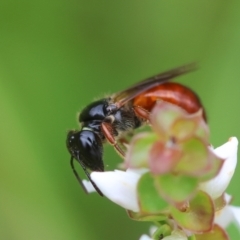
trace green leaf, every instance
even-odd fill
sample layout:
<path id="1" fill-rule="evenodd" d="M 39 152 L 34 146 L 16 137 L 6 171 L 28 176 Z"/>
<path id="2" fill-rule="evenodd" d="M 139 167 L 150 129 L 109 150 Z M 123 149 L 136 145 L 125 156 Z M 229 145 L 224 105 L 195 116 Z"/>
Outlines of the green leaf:
<path id="1" fill-rule="evenodd" d="M 126 158 L 126 166 L 127 168 L 131 167 L 133 168 L 148 167 L 148 164 L 149 152 L 153 144 L 153 143 L 157 141 L 158 137 L 156 134 L 152 133 L 140 133 L 134 137 L 131 143 L 131 147 L 127 153 Z"/>
<path id="2" fill-rule="evenodd" d="M 151 171 L 154 175 L 158 175 L 168 173 L 172 171 L 178 163 L 181 158 L 182 154 L 182 151 L 177 145 L 173 144 L 166 144 L 166 142 L 162 142 L 158 141 L 159 142 L 154 143 L 149 153 L 149 165 L 150 173 Z"/>
<path id="3" fill-rule="evenodd" d="M 224 208 L 227 204 L 229 204 L 230 201 L 231 203 L 232 197 L 230 198 L 231 200 L 230 200 L 228 201 L 226 201 L 224 192 L 221 196 L 213 200 L 214 202 L 215 212 L 219 211 Z"/>
<path id="4" fill-rule="evenodd" d="M 195 137 L 186 141 L 181 145 L 182 147 L 183 155 L 175 169 L 178 172 L 180 172 L 197 176 L 201 175 L 202 173 L 205 169 L 208 164 L 208 157 L 209 151 L 207 146 L 205 142 L 200 139 L 196 137 Z"/>
<path id="5" fill-rule="evenodd" d="M 218 174 L 222 167 L 224 163 L 224 159 L 222 159 L 218 157 L 210 150 L 207 151 L 209 151 L 208 160 L 208 164 L 204 170 L 199 178 L 199 180 L 203 182 L 206 181 L 207 181 L 213 178 Z"/>
<path id="6" fill-rule="evenodd" d="M 193 120 L 188 118 L 178 118 L 173 124 L 171 128 L 171 132 L 170 135 L 175 137 L 174 138 L 178 141 L 183 141 L 192 137 L 193 137 L 198 126 L 196 121 Z"/>
<path id="7" fill-rule="evenodd" d="M 177 229 L 178 230 L 174 230 L 171 232 L 172 233 L 165 236 L 163 237 L 165 238 L 156 238 L 156 240 L 162 239 L 167 240 L 188 240 L 187 235 L 186 237 L 186 233 L 184 233 L 184 231 Z"/>
<path id="8" fill-rule="evenodd" d="M 138 190 L 138 198 L 140 210 L 143 213 L 151 213 L 155 214 L 160 213 L 165 213 L 162 211 L 166 211 L 168 206 L 167 202 L 160 196 L 156 188 L 154 180 L 154 177 L 148 172 L 141 177 L 138 183 L 137 192 Z"/>
<path id="9" fill-rule="evenodd" d="M 157 240 L 161 239 L 166 236 L 170 235 L 172 231 L 172 228 L 167 224 L 165 224 L 161 226 L 153 233 L 152 238 L 152 239 Z"/>
<path id="10" fill-rule="evenodd" d="M 196 240 L 196 239 L 195 235 L 192 235 L 188 237 L 188 240 Z"/>
<path id="11" fill-rule="evenodd" d="M 209 130 L 208 126 L 205 121 L 202 120 L 198 126 L 198 128 L 195 133 L 195 137 L 196 136 L 206 141 L 209 141 Z"/>
<path id="12" fill-rule="evenodd" d="M 200 234 L 195 235 L 196 239 L 197 240 L 229 240 L 229 238 L 227 234 L 224 229 L 223 229 L 219 226 L 215 224 L 213 228 L 213 229 L 206 233 Z"/>
<path id="13" fill-rule="evenodd" d="M 168 219 L 168 215 L 166 214 L 149 214 L 138 212 L 137 213 L 129 210 L 127 210 L 128 216 L 132 219 L 138 221 L 145 221 L 156 222 L 163 221 L 167 219 Z"/>
<path id="14" fill-rule="evenodd" d="M 179 107 L 170 103 L 162 101 L 156 104 L 152 111 L 151 118 L 152 127 L 158 135 L 162 137 L 167 136 L 171 128 L 171 126 L 176 119 L 180 118 L 184 115 L 184 111 Z"/>
<path id="15" fill-rule="evenodd" d="M 182 202 L 188 200 L 190 196 L 192 196 L 195 192 L 198 186 L 198 179 L 194 177 L 183 175 L 166 174 L 155 177 L 155 184 L 157 187 L 157 189 L 162 196 L 167 200 L 173 202 Z"/>
<path id="16" fill-rule="evenodd" d="M 196 233 L 205 232 L 211 230 L 214 218 L 214 205 L 209 195 L 204 192 L 200 191 L 199 191 L 195 197 L 189 202 L 189 207 L 186 212 L 182 212 L 172 206 L 170 209 L 172 216 L 180 226 L 186 229 Z"/>
<path id="17" fill-rule="evenodd" d="M 184 116 L 182 118 L 176 119 L 176 120 L 172 126 L 171 131 L 171 135 L 175 136 L 179 141 L 183 141 L 194 136 L 199 138 L 207 142 L 209 141 L 209 131 L 208 127 L 203 119 L 202 115 L 202 111 L 201 110 L 197 112 L 196 113 Z"/>

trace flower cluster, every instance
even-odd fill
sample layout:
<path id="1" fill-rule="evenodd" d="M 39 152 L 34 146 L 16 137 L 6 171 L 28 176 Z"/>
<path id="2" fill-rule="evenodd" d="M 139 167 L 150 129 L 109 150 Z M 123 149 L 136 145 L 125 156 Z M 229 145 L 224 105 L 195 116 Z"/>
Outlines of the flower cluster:
<path id="1" fill-rule="evenodd" d="M 150 116 L 150 122 L 153 131 L 141 133 L 134 136 L 129 145 L 124 165 L 125 171 L 119 170 L 104 172 L 92 172 L 91 177 L 105 196 L 127 210 L 129 217 L 135 220 L 152 222 L 157 226 L 151 231 L 150 236 L 144 234 L 139 240 L 161 239 L 168 240 L 210 239 L 227 240 L 228 236 L 225 230 L 226 226 L 234 219 L 240 225 L 240 208 L 230 206 L 231 197 L 224 193 L 234 173 L 237 161 L 237 150 L 238 142 L 235 137 L 230 138 L 228 142 L 214 150 L 209 144 L 209 131 L 200 111 L 193 114 L 188 114 L 179 107 L 162 101 L 156 104 Z M 94 189 L 84 180 L 85 185 L 90 193 Z"/>

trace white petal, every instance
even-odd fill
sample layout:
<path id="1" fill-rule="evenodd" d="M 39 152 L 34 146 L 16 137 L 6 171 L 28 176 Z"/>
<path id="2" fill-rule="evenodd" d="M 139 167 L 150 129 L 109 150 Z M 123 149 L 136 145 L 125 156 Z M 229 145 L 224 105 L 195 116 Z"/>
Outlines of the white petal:
<path id="1" fill-rule="evenodd" d="M 214 222 L 222 227 L 226 229 L 231 222 L 236 224 L 239 230 L 240 228 L 240 207 L 233 206 L 227 205 L 221 210 L 215 213 L 215 218 Z"/>
<path id="2" fill-rule="evenodd" d="M 233 217 L 234 221 L 238 228 L 240 228 L 240 207 L 233 206 L 229 206 L 230 209 L 233 215 Z"/>
<path id="3" fill-rule="evenodd" d="M 149 237 L 149 236 L 145 234 L 143 235 L 138 239 L 141 240 L 151 240 L 153 239 Z"/>
<path id="4" fill-rule="evenodd" d="M 233 199 L 233 197 L 227 193 L 225 191 L 224 196 L 225 201 L 228 205 Z"/>
<path id="5" fill-rule="evenodd" d="M 215 214 L 215 218 L 214 222 L 223 228 L 226 229 L 227 226 L 232 222 L 234 218 L 233 217 L 232 210 L 231 212 L 230 206 L 226 205 L 228 206 L 226 206 L 222 209 L 216 212 Z"/>
<path id="6" fill-rule="evenodd" d="M 152 236 L 157 229 L 157 227 L 155 226 L 151 226 L 149 230 L 150 235 Z"/>
<path id="7" fill-rule="evenodd" d="M 82 182 L 86 189 L 88 193 L 96 192 L 96 189 L 95 189 L 90 181 L 84 179 L 83 181 L 82 179 Z M 139 169 L 127 169 L 126 172 L 130 172 L 137 173 L 137 174 L 142 175 L 150 170 L 146 169 L 147 168 L 141 168 Z M 118 171 L 117 169 L 116 171 Z"/>
<path id="8" fill-rule="evenodd" d="M 215 213 L 215 217 L 214 222 L 222 227 L 226 229 L 231 222 L 234 222 L 240 230 L 240 207 L 232 206 L 228 204 L 232 201 L 232 196 L 231 196 L 226 193 L 224 195 L 225 200 L 227 204 L 224 208 L 216 212 Z"/>
<path id="9" fill-rule="evenodd" d="M 87 180 L 83 180 L 82 182 L 86 189 L 88 193 L 96 192 L 96 191 L 91 182 Z"/>
<path id="10" fill-rule="evenodd" d="M 157 229 L 157 227 L 155 226 L 151 226 L 149 230 L 150 234 L 151 237 Z M 152 240 L 152 238 L 145 234 L 141 236 L 139 240 Z"/>
<path id="11" fill-rule="evenodd" d="M 221 158 L 225 159 L 222 168 L 219 173 L 216 177 L 206 182 L 201 183 L 200 185 L 200 189 L 206 192 L 214 199 L 215 199 L 221 196 L 224 192 L 229 184 L 230 181 L 234 173 L 236 167 L 237 161 L 237 153 L 238 141 L 236 137 L 231 137 L 228 142 L 212 151 Z"/>
<path id="12" fill-rule="evenodd" d="M 124 208 L 138 213 L 139 209 L 137 198 L 137 183 L 139 179 L 142 175 L 133 171 L 126 171 L 128 172 L 116 170 L 115 171 L 101 172 L 93 172 L 91 173 L 91 177 L 92 179 L 104 195 L 105 196 L 115 203 L 123 207 Z"/>

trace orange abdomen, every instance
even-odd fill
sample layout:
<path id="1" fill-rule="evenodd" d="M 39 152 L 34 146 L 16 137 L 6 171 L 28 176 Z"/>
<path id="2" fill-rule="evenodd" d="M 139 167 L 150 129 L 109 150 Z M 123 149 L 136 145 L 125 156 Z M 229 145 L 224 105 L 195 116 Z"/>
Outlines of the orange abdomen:
<path id="1" fill-rule="evenodd" d="M 133 103 L 134 106 L 139 106 L 149 111 L 150 112 L 156 103 L 156 101 L 161 99 L 163 100 L 179 106 L 185 110 L 189 113 L 194 113 L 201 109 L 203 110 L 203 117 L 206 121 L 206 115 L 204 109 L 198 96 L 190 89 L 178 83 L 174 83 L 168 82 L 162 84 L 147 91 L 134 98 Z"/>

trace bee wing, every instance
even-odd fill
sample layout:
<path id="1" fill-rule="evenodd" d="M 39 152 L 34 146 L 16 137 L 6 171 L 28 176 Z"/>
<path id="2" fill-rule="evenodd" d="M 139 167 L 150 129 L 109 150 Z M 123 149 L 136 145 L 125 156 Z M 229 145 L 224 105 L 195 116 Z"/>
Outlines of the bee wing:
<path id="1" fill-rule="evenodd" d="M 186 65 L 167 71 L 151 77 L 140 82 L 121 92 L 120 92 L 113 96 L 113 103 L 117 106 L 115 107 L 120 108 L 129 101 L 131 100 L 140 94 L 152 88 L 169 81 L 174 78 L 183 74 L 188 73 L 196 69 L 196 65 L 195 63 L 191 63 L 191 64 Z"/>

